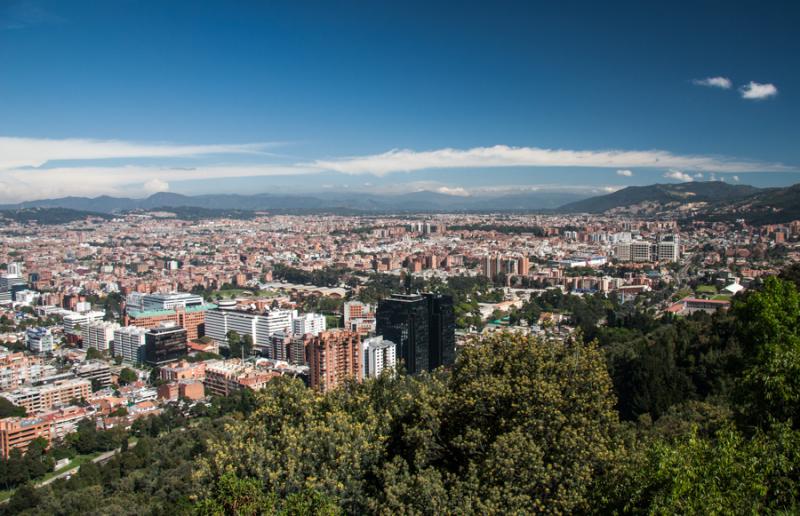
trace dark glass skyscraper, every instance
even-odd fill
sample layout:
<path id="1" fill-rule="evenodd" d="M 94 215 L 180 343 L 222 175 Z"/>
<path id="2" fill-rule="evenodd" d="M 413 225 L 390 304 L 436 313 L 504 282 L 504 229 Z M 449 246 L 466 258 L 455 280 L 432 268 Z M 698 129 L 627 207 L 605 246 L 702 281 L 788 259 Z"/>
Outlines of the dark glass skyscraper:
<path id="1" fill-rule="evenodd" d="M 187 354 L 187 331 L 183 328 L 179 326 L 161 326 L 149 330 L 145 335 L 145 350 L 146 362 L 153 366 L 158 366 L 179 359 Z"/>
<path id="2" fill-rule="evenodd" d="M 408 373 L 413 374 L 434 369 L 442 365 L 452 365 L 455 357 L 455 322 L 452 297 L 447 295 L 426 293 L 411 295 L 395 295 L 380 302 L 376 314 L 376 331 L 386 339 L 396 343 L 398 356 L 402 359 Z"/>

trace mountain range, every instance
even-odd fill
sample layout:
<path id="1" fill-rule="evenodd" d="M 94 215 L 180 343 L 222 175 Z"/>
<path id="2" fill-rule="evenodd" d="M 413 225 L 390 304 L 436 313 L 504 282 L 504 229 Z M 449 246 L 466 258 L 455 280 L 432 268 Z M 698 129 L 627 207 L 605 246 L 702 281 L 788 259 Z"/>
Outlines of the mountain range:
<path id="1" fill-rule="evenodd" d="M 580 194 L 548 192 L 532 192 L 500 196 L 458 196 L 429 191 L 422 191 L 396 195 L 380 195 L 364 193 L 328 193 L 313 195 L 289 195 L 263 194 L 248 195 L 234 194 L 217 194 L 190 196 L 173 193 L 157 193 L 143 199 L 103 196 L 94 198 L 76 197 L 29 201 L 11 205 L 0 205 L 0 210 L 16 210 L 38 208 L 61 208 L 110 214 L 139 210 L 152 210 L 162 208 L 188 207 L 218 210 L 273 211 L 332 210 L 342 209 L 369 212 L 450 211 L 497 211 L 499 206 L 504 211 L 548 210 L 587 197 Z"/>
<path id="2" fill-rule="evenodd" d="M 351 214 L 429 212 L 493 212 L 512 211 L 553 213 L 626 214 L 641 216 L 667 215 L 684 219 L 696 218 L 721 221 L 743 219 L 755 224 L 780 223 L 800 219 L 800 184 L 781 188 L 758 188 L 746 185 L 734 185 L 719 181 L 710 181 L 628 187 L 608 194 L 589 198 L 574 193 L 530 192 L 500 196 L 457 196 L 428 191 L 396 195 L 381 195 L 362 193 L 327 193 L 314 195 L 240 194 L 217 194 L 190 196 L 173 193 L 158 193 L 142 199 L 103 196 L 94 198 L 76 197 L 32 201 L 11 205 L 0 205 L 5 216 L 21 221 L 35 220 L 56 223 L 82 219 L 91 214 L 110 215 L 136 211 L 173 210 L 178 217 L 190 219 L 222 217 L 250 218 L 257 212 L 284 213 L 308 213 L 331 212 Z"/>
<path id="3" fill-rule="evenodd" d="M 709 181 L 629 187 L 609 194 L 581 200 L 563 205 L 557 211 L 563 213 L 589 213 L 630 214 L 650 216 L 667 215 L 684 219 L 699 219 L 711 221 L 728 221 L 743 219 L 752 224 L 783 223 L 800 219 L 800 183 L 787 187 L 761 188 L 745 185 L 733 185 L 718 181 Z"/>

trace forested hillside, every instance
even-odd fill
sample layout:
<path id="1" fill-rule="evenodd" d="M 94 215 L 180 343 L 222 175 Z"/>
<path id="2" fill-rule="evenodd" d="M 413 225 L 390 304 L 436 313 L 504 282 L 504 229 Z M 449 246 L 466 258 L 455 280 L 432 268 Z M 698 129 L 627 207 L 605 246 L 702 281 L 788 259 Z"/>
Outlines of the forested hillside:
<path id="1" fill-rule="evenodd" d="M 647 314 L 608 313 L 605 326 L 566 342 L 499 333 L 476 341 L 462 350 L 453 370 L 418 376 L 383 377 L 318 395 L 297 380 L 283 378 L 272 381 L 262 393 L 217 402 L 187 422 L 170 413 L 137 425 L 138 443 L 103 466 L 87 464 L 70 480 L 60 480 L 42 489 L 21 488 L 4 510 L 15 514 L 330 514 L 673 513 L 714 514 L 797 512 L 800 489 L 800 300 L 793 270 L 782 279 L 769 277 L 761 287 L 735 299 L 730 313 L 684 319 L 655 319 Z"/>

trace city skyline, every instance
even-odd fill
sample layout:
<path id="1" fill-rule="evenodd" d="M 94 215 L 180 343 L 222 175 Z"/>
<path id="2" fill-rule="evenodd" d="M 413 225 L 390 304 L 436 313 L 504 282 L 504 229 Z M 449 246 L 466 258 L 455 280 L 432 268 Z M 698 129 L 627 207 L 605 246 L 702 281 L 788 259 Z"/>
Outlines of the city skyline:
<path id="1" fill-rule="evenodd" d="M 509 2 L 498 5 L 464 3 L 457 11 L 440 4 L 368 5 L 349 3 L 333 6 L 238 2 L 222 12 L 217 4 L 82 1 L 69 4 L 31 0 L 12 0 L 0 8 L 0 60 L 6 72 L 0 84 L 0 203 L 75 195 L 140 197 L 164 191 L 188 194 L 222 193 L 359 191 L 390 194 L 426 190 L 461 196 L 533 191 L 599 194 L 634 185 L 716 179 L 761 187 L 800 183 L 800 153 L 797 149 L 797 41 L 792 35 L 799 10 L 783 3 L 753 11 L 745 7 L 681 4 L 669 9 L 635 4 L 556 6 Z"/>

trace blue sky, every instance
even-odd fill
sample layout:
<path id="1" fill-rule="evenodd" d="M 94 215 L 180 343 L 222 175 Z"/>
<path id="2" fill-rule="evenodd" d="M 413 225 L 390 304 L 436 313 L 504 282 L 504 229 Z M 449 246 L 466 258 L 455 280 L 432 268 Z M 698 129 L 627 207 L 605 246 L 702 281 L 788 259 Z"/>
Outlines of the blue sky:
<path id="1" fill-rule="evenodd" d="M 717 179 L 763 186 L 800 183 L 800 62 L 800 40 L 796 34 L 800 11 L 795 2 L 321 2 L 101 0 L 93 1 L 0 0 L 0 202 L 65 195 L 139 195 L 166 190 L 188 193 L 228 191 L 318 191 L 342 189 L 394 192 L 427 189 L 463 195 L 532 189 L 601 192 L 632 184 Z"/>

